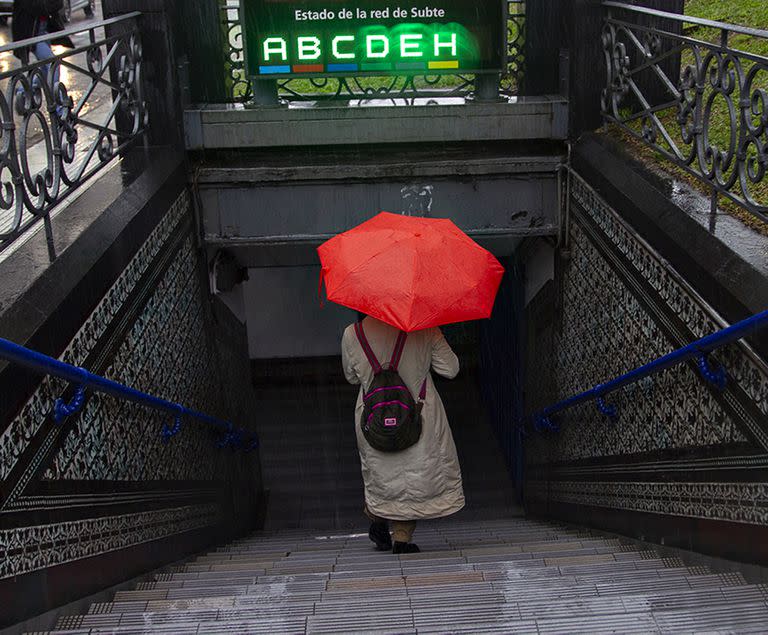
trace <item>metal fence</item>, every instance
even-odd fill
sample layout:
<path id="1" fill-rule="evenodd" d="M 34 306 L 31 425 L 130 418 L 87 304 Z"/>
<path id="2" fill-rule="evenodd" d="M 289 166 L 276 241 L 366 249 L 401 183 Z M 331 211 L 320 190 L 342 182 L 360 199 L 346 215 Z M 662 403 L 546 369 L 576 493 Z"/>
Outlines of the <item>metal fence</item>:
<path id="1" fill-rule="evenodd" d="M 79 188 L 144 132 L 147 124 L 147 110 L 142 95 L 142 50 L 138 27 L 139 13 L 132 13 L 113 19 L 89 23 L 85 26 L 1 46 L 0 53 L 19 53 L 21 65 L 0 74 L 0 254 L 40 221 L 44 223 L 51 258 L 55 258 L 50 214 L 66 197 Z M 72 40 L 74 48 L 56 46 L 53 41 L 66 36 Z"/>
<path id="2" fill-rule="evenodd" d="M 743 48 L 745 39 L 768 43 L 768 31 L 707 20 L 614 2 L 604 2 L 606 15 L 602 38 L 607 76 L 601 107 L 606 119 L 711 187 L 713 212 L 717 209 L 718 197 L 726 197 L 764 221 L 768 221 L 768 182 L 765 177 L 768 166 L 768 58 L 736 47 L 732 43 L 737 36 Z"/>
<path id="3" fill-rule="evenodd" d="M 436 97 L 468 97 L 475 91 L 475 76 L 466 74 L 370 77 L 357 76 L 291 79 L 278 80 L 277 85 L 279 98 L 288 101 L 314 101 L 326 99 L 367 100 L 372 99 L 390 99 L 395 100 Z M 226 33 L 227 48 L 225 61 L 228 97 L 231 102 L 249 103 L 253 98 L 253 83 L 246 74 L 239 0 L 221 0 L 220 9 Z M 500 81 L 500 91 L 506 95 L 517 95 L 523 80 L 524 66 L 525 19 L 525 0 L 508 0 L 507 39 L 507 68 Z"/>

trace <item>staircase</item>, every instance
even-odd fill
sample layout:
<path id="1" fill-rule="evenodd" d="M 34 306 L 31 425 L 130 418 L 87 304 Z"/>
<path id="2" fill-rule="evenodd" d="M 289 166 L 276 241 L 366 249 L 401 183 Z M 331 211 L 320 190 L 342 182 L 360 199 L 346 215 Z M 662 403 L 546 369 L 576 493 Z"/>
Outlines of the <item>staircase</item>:
<path id="1" fill-rule="evenodd" d="M 768 625 L 768 586 L 748 584 L 740 573 L 715 573 L 706 566 L 687 566 L 677 558 L 661 558 L 652 547 L 594 535 L 588 531 L 517 517 L 482 522 L 446 519 L 419 524 L 416 537 L 423 553 L 397 556 L 375 551 L 365 533 L 326 533 L 287 529 L 257 534 L 158 572 L 132 590 L 117 592 L 112 602 L 93 604 L 87 614 L 60 618 L 55 634 L 140 633 L 251 633 L 255 634 L 300 633 L 535 633 L 765 633 Z"/>
<path id="2" fill-rule="evenodd" d="M 337 362 L 327 367 L 258 386 L 264 479 L 271 491 L 265 531 L 155 573 L 133 590 L 117 592 L 111 602 L 93 604 L 87 614 L 60 617 L 55 633 L 77 635 L 109 633 L 223 634 L 462 633 L 549 634 L 598 633 L 768 633 L 768 586 L 748 583 L 741 573 L 718 573 L 705 566 L 688 566 L 679 559 L 660 556 L 652 547 L 595 534 L 585 530 L 524 518 L 515 504 L 503 457 L 483 414 L 477 381 L 470 375 L 456 381 L 439 383 L 458 448 L 468 507 L 450 519 L 418 523 L 415 539 L 423 553 L 397 556 L 373 550 L 362 514 L 362 487 L 351 412 L 358 391 L 333 375 Z"/>

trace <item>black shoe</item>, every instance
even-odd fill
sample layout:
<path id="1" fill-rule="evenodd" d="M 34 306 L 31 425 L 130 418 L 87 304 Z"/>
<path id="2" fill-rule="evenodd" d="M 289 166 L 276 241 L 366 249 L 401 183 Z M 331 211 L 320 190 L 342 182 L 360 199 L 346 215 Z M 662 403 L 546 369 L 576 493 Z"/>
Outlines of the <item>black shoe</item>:
<path id="1" fill-rule="evenodd" d="M 412 543 L 398 542 L 396 541 L 393 546 L 392 550 L 394 554 L 420 553 L 420 549 L 417 545 Z"/>
<path id="2" fill-rule="evenodd" d="M 369 538 L 376 544 L 376 548 L 381 551 L 385 551 L 392 548 L 392 541 L 386 522 L 377 521 L 371 523 L 369 530 Z"/>

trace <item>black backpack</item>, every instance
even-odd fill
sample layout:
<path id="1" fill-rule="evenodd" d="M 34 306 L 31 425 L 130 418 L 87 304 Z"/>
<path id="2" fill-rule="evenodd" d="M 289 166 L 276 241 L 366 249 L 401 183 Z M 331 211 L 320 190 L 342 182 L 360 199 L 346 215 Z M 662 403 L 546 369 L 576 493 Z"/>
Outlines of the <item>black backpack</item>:
<path id="1" fill-rule="evenodd" d="M 382 452 L 397 452 L 412 446 L 420 439 L 422 428 L 421 413 L 426 392 L 426 378 L 422 386 L 418 401 L 415 400 L 397 371 L 408 334 L 402 331 L 398 337 L 389 366 L 385 368 L 378 361 L 365 335 L 362 322 L 357 322 L 355 326 L 355 332 L 363 350 L 374 372 L 374 378 L 368 390 L 364 395 L 364 408 L 360 424 L 364 437 L 373 448 Z"/>

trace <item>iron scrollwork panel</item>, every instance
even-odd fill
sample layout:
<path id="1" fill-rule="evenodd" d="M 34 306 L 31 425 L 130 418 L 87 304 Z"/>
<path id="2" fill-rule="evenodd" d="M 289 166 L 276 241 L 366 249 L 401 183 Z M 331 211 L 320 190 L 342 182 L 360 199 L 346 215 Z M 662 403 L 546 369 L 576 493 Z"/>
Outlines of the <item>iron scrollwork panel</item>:
<path id="1" fill-rule="evenodd" d="M 604 25 L 602 39 L 607 79 L 601 104 L 604 117 L 712 187 L 713 191 L 734 201 L 763 220 L 768 220 L 768 200 L 756 190 L 768 171 L 768 58 L 735 49 L 728 45 L 729 31 L 721 28 L 719 43 L 712 43 L 669 31 L 608 16 Z M 678 65 L 669 63 L 676 55 L 681 61 L 679 74 L 671 71 Z"/>
<path id="2" fill-rule="evenodd" d="M 87 33 L 88 41 L 47 59 L 38 60 L 0 74 L 0 248 L 0 252 L 51 212 L 66 197 L 94 175 L 143 133 L 147 125 L 147 111 L 142 92 L 142 47 L 135 18 L 130 18 L 131 26 L 121 34 L 104 35 L 102 25 L 94 24 L 80 33 Z"/>

